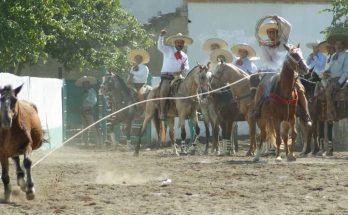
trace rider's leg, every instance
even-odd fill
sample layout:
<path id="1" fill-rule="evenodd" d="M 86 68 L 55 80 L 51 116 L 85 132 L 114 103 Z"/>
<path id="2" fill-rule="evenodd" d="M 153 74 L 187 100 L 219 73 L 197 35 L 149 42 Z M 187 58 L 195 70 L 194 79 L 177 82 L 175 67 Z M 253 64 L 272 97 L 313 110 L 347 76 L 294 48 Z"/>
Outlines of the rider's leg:
<path id="1" fill-rule="evenodd" d="M 260 118 L 261 108 L 264 96 L 263 93 L 264 95 L 264 84 L 262 83 L 260 83 L 256 91 L 255 98 L 255 105 L 253 110 L 252 117 L 255 117 L 256 119 Z"/>
<path id="2" fill-rule="evenodd" d="M 308 102 L 305 95 L 304 91 L 304 87 L 303 86 L 299 80 L 296 81 L 296 86 L 295 86 L 297 90 L 299 101 L 300 107 L 304 110 L 305 114 L 303 117 L 303 119 L 309 127 L 310 126 L 312 125 L 312 121 L 310 116 L 308 106 Z"/>
<path id="3" fill-rule="evenodd" d="M 170 80 L 166 79 L 162 79 L 160 86 L 160 98 L 167 97 L 168 97 L 170 88 Z M 160 119 L 162 120 L 166 120 L 167 118 L 167 110 L 166 106 L 167 100 L 165 99 L 161 100 L 160 101 Z"/>

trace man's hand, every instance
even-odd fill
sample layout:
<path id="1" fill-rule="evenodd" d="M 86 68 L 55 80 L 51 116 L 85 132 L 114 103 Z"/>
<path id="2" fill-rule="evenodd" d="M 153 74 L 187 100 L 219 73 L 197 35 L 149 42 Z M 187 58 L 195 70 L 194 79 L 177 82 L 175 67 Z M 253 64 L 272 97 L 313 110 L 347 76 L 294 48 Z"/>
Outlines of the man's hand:
<path id="1" fill-rule="evenodd" d="M 181 65 L 181 71 L 184 71 L 185 68 L 185 64 L 183 62 Z"/>
<path id="2" fill-rule="evenodd" d="M 164 36 L 166 34 L 166 30 L 164 29 L 163 28 L 160 32 L 160 36 Z"/>

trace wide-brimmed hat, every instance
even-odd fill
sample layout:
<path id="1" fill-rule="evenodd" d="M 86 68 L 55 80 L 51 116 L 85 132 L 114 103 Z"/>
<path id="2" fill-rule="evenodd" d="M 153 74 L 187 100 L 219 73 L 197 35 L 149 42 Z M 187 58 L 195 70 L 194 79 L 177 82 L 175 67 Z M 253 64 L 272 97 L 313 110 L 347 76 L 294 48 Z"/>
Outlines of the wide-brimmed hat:
<path id="1" fill-rule="evenodd" d="M 193 39 L 180 33 L 178 33 L 178 34 L 170 36 L 166 39 L 166 42 L 171 45 L 175 45 L 175 41 L 178 40 L 182 40 L 184 41 L 184 45 L 191 45 L 193 43 Z"/>
<path id="2" fill-rule="evenodd" d="M 254 49 L 249 45 L 245 43 L 240 43 L 242 44 L 237 44 L 233 46 L 232 46 L 231 50 L 234 55 L 239 56 L 239 50 L 243 49 L 247 51 L 248 52 L 248 56 L 249 58 L 257 56 L 256 55 L 256 53 Z"/>
<path id="3" fill-rule="evenodd" d="M 335 44 L 335 42 L 339 40 L 344 42 L 346 49 L 348 46 L 348 34 L 344 33 L 336 33 L 338 34 L 333 34 L 329 35 L 329 38 L 328 36 L 327 41 L 331 44 Z"/>
<path id="4" fill-rule="evenodd" d="M 311 48 L 309 49 L 314 49 L 312 48 L 320 45 L 318 44 L 322 43 L 318 40 L 317 40 L 314 42 L 306 43 L 306 47 Z"/>
<path id="5" fill-rule="evenodd" d="M 211 38 L 207 40 L 203 43 L 203 48 L 204 50 L 209 52 L 220 48 L 220 49 L 224 49 L 228 47 L 228 45 L 226 41 L 222 39 L 218 38 Z"/>
<path id="6" fill-rule="evenodd" d="M 146 50 L 142 49 L 134 49 L 136 50 L 131 50 L 128 55 L 128 60 L 134 63 L 136 63 L 135 61 L 135 57 L 139 55 L 141 56 L 143 60 L 142 61 L 141 63 L 144 64 L 148 63 L 150 59 L 149 53 Z"/>
<path id="7" fill-rule="evenodd" d="M 261 35 L 267 35 L 267 30 L 270 29 L 277 29 L 278 31 L 278 26 L 277 22 L 273 20 L 269 20 L 268 22 L 264 23 L 263 22 L 259 28 L 258 34 Z"/>
<path id="8" fill-rule="evenodd" d="M 233 56 L 231 52 L 225 49 L 217 49 L 213 50 L 210 54 L 210 61 L 213 63 L 218 63 L 218 58 L 224 58 L 225 62 L 230 63 L 232 62 L 233 58 Z"/>
<path id="9" fill-rule="evenodd" d="M 327 41 L 322 41 L 324 42 L 321 42 L 318 46 L 320 52 L 324 53 L 328 53 L 328 52 L 327 48 L 331 46 L 333 49 L 334 47 L 335 46 L 331 44 Z"/>
<path id="10" fill-rule="evenodd" d="M 95 77 L 91 76 L 84 76 L 80 78 L 75 82 L 76 87 L 77 86 L 82 86 L 84 82 L 89 82 L 90 85 L 92 85 L 96 83 L 97 81 Z"/>

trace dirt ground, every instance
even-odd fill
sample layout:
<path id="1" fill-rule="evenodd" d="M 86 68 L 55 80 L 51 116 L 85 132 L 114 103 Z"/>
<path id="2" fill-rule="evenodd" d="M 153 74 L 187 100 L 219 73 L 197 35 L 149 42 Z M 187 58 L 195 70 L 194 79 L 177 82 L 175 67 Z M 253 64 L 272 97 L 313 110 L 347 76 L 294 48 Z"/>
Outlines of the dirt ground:
<path id="1" fill-rule="evenodd" d="M 272 157 L 263 158 L 259 163 L 251 163 L 252 158 L 244 156 L 245 151 L 241 150 L 237 156 L 229 157 L 205 156 L 199 155 L 174 157 L 164 150 L 142 150 L 140 157 L 133 157 L 131 152 L 122 151 L 111 148 L 97 149 L 87 148 L 79 148 L 75 146 L 66 146 L 61 148 L 33 169 L 33 174 L 36 191 L 36 199 L 32 201 L 27 201 L 24 195 L 15 184 L 14 167 L 11 163 L 11 182 L 13 186 L 12 204 L 1 204 L 0 214 L 28 214 L 32 215 L 45 214 L 157 214 L 178 214 L 278 214 L 348 214 L 348 152 L 337 152 L 333 158 L 298 158 L 296 162 L 289 163 L 285 160 L 277 164 Z M 34 162 L 44 155 L 45 152 L 36 152 L 33 156 Z M 3 185 L 0 189 L 0 198 L 3 199 Z M 163 181 L 169 182 L 163 187 Z M 241 144 L 246 146 L 246 141 Z"/>

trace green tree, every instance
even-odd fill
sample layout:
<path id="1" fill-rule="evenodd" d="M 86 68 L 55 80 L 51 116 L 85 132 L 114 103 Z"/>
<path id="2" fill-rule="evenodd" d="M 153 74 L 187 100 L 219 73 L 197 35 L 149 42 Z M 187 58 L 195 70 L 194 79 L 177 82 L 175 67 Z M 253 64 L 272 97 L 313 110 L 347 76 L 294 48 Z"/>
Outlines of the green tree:
<path id="1" fill-rule="evenodd" d="M 329 12 L 333 14 L 333 18 L 330 26 L 326 28 L 323 32 L 326 36 L 327 38 L 330 34 L 337 33 L 347 33 L 348 31 L 348 1 L 346 0 L 330 0 L 332 7 L 332 8 L 325 9 L 324 11 Z"/>
<path id="2" fill-rule="evenodd" d="M 20 71 L 20 66 L 26 63 L 37 63 L 39 59 L 45 60 L 49 56 L 55 58 L 68 69 L 83 68 L 99 69 L 102 65 L 112 69 L 117 72 L 124 72 L 128 65 L 126 57 L 129 50 L 133 48 L 146 48 L 153 44 L 151 37 L 142 27 L 138 22 L 135 17 L 123 10 L 118 0 L 29 0 L 25 1 L 17 0 L 5 0 L 0 2 L 0 67 L 4 69 L 17 67 Z"/>

